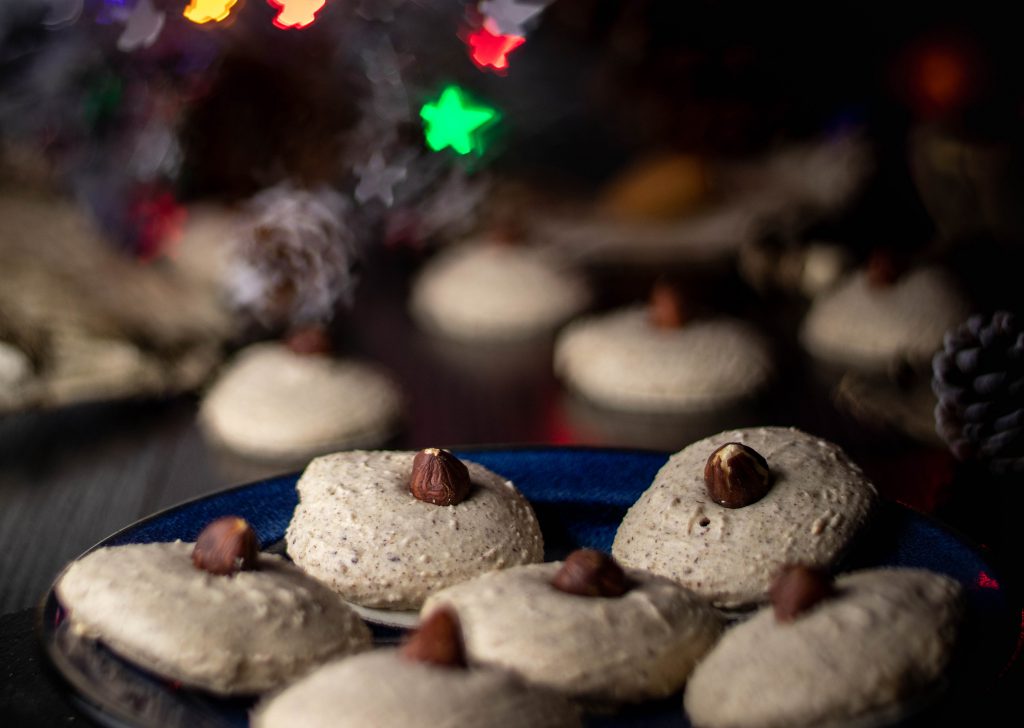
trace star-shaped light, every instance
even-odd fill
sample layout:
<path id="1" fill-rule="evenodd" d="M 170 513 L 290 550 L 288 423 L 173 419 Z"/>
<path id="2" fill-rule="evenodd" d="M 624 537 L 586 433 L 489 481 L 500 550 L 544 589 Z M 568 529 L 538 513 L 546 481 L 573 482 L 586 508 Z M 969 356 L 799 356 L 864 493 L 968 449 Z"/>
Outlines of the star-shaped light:
<path id="1" fill-rule="evenodd" d="M 117 40 L 117 46 L 119 50 L 127 52 L 140 47 L 149 47 L 156 41 L 160 34 L 165 22 L 165 11 L 155 9 L 152 0 L 140 0 L 127 17 L 124 30 Z"/>
<path id="2" fill-rule="evenodd" d="M 522 37 L 527 34 L 526 26 L 537 15 L 543 11 L 547 3 L 546 1 L 539 4 L 521 4 L 513 0 L 483 0 L 479 5 L 479 12 L 493 22 L 496 29 L 502 33 Z"/>
<path id="3" fill-rule="evenodd" d="M 354 191 L 354 195 L 357 201 L 364 204 L 372 199 L 377 198 L 389 208 L 394 204 L 394 187 L 406 178 L 407 170 L 405 166 L 399 164 L 388 165 L 380 152 L 375 152 L 366 164 L 355 169 L 359 180 Z"/>
<path id="4" fill-rule="evenodd" d="M 480 69 L 491 68 L 497 71 L 503 71 L 507 69 L 508 63 L 507 55 L 525 42 L 525 38 L 521 36 L 502 34 L 489 19 L 482 27 L 468 36 L 467 41 L 471 49 L 471 58 Z"/>
<path id="5" fill-rule="evenodd" d="M 183 17 L 195 23 L 200 24 L 223 21 L 228 16 L 238 0 L 191 0 L 183 11 Z"/>
<path id="6" fill-rule="evenodd" d="M 483 149 L 479 134 L 480 130 L 497 119 L 499 113 L 493 108 L 471 104 L 464 91 L 456 86 L 448 86 L 436 101 L 425 104 L 419 112 L 425 123 L 425 135 L 428 146 L 436 152 L 448 147 L 463 155 L 476 151 L 482 153 Z"/>
<path id="7" fill-rule="evenodd" d="M 324 6 L 327 0 L 268 0 L 269 4 L 280 12 L 272 21 L 275 26 L 280 29 L 300 29 L 310 26 L 316 19 L 316 15 Z"/>
<path id="8" fill-rule="evenodd" d="M 413 61 L 412 56 L 406 55 L 399 56 L 395 51 L 386 33 L 370 37 L 360 53 L 366 76 L 370 83 L 370 93 L 362 105 L 364 106 L 363 126 L 375 136 L 383 134 L 390 135 L 396 131 L 399 125 L 410 120 L 411 110 L 407 92 L 403 82 L 402 69 Z"/>

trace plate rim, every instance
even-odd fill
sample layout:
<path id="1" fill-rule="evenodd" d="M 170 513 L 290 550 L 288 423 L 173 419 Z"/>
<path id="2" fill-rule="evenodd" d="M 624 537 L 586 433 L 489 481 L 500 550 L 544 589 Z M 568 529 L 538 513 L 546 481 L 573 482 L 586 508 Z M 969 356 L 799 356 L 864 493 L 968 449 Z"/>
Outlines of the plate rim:
<path id="1" fill-rule="evenodd" d="M 93 544 L 67 562 L 50 584 L 47 593 L 52 590 L 67 566 L 130 531 L 165 516 L 172 511 L 212 498 L 273 481 L 301 476 L 305 469 L 288 471 L 258 479 L 217 489 L 179 501 L 140 518 L 116 530 Z M 658 455 L 669 457 L 675 453 L 654 449 L 627 447 L 608 447 L 584 444 L 578 445 L 528 444 L 498 445 L 477 444 L 461 446 L 444 446 L 445 450 L 470 454 L 474 452 L 512 452 L 532 450 L 542 450 L 604 452 L 623 454 Z M 373 451 L 386 452 L 416 452 L 407 448 L 381 448 Z M 352 452 L 357 450 L 342 450 L 336 452 Z"/>
<path id="2" fill-rule="evenodd" d="M 298 479 L 303 471 L 289 471 L 260 479 L 212 490 L 165 507 L 130 523 L 104 537 L 70 560 L 60 569 L 34 608 L 34 631 L 37 644 L 44 654 L 47 672 L 69 693 L 69 697 L 76 707 L 91 718 L 96 719 L 96 712 L 113 717 L 126 728 L 146 724 L 137 722 L 115 703 L 97 705 L 98 700 L 74 678 L 61 667 L 66 661 L 47 634 L 46 614 L 51 603 L 57 608 L 64 609 L 56 595 L 56 584 L 72 564 L 115 539 L 137 528 L 161 518 L 174 511 L 208 499 L 286 478 Z M 511 445 L 478 444 L 445 447 L 454 452 L 471 454 L 475 452 L 570 451 L 670 457 L 672 453 L 656 449 L 629 447 L 609 447 L 585 444 L 524 443 Z M 409 452 L 408 448 L 382 448 L 381 450 L 395 452 Z"/>

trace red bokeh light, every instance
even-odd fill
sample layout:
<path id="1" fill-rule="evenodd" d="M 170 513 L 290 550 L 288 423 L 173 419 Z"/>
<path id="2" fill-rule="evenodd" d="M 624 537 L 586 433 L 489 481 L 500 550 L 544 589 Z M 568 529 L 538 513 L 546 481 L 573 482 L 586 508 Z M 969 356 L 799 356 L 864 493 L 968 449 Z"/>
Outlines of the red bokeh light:
<path id="1" fill-rule="evenodd" d="M 924 40 L 912 46 L 905 55 L 903 76 L 909 103 L 921 117 L 947 117 L 964 111 L 981 94 L 983 83 L 983 56 L 974 44 L 967 38 L 955 36 Z"/>
<path id="2" fill-rule="evenodd" d="M 500 72 L 506 71 L 508 67 L 508 54 L 526 42 L 524 37 L 502 34 L 495 28 L 486 22 L 483 27 L 470 34 L 467 39 L 472 60 L 481 69 L 490 68 Z"/>
<path id="3" fill-rule="evenodd" d="M 986 572 L 982 571 L 978 575 L 976 583 L 980 588 L 991 589 L 999 589 L 1000 587 L 999 582 L 995 579 L 989 576 Z"/>
<path id="4" fill-rule="evenodd" d="M 146 191 L 139 194 L 129 210 L 136 234 L 136 254 L 141 261 L 150 261 L 167 252 L 167 247 L 180 237 L 187 213 L 183 207 L 179 205 L 171 193 L 164 191 Z"/>
<path id="5" fill-rule="evenodd" d="M 324 6 L 327 0 L 267 0 L 270 5 L 280 11 L 272 22 L 278 29 L 300 29 L 308 27 L 317 19 L 316 15 Z"/>

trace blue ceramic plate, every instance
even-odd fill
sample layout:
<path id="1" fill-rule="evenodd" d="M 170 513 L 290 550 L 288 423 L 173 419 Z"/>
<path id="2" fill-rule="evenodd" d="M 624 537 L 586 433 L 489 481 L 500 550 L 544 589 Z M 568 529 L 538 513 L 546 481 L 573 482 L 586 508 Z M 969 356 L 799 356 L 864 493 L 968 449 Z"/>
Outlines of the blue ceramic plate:
<path id="1" fill-rule="evenodd" d="M 668 456 L 659 453 L 579 448 L 521 448 L 467 451 L 459 453 L 513 480 L 534 506 L 544 532 L 548 558 L 558 558 L 574 548 L 586 546 L 609 551 L 617 527 L 626 510 L 648 486 Z M 922 567 L 948 574 L 966 586 L 969 614 L 951 683 L 955 686 L 938 705 L 971 699 L 994 681 L 1011 659 L 1018 637 L 1018 616 L 991 567 L 979 552 L 939 525 L 899 505 L 884 504 L 870 528 L 842 566 L 847 569 L 884 565 Z M 42 606 L 40 630 L 46 652 L 68 684 L 77 703 L 102 724 L 112 726 L 245 726 L 252 700 L 220 699 L 175 685 L 130 666 L 97 643 L 75 638 L 51 589 Z M 101 542 L 99 546 L 181 539 L 192 540 L 209 521 L 226 514 L 240 515 L 252 524 L 264 545 L 278 550 L 297 500 L 294 474 L 227 490 L 174 507 L 132 525 Z M 607 726 L 687 726 L 679 695 L 614 715 L 591 716 L 588 724 Z M 375 628 L 377 642 L 394 642 L 401 636 L 397 629 Z M 925 711 L 939 710 L 933 702 Z"/>

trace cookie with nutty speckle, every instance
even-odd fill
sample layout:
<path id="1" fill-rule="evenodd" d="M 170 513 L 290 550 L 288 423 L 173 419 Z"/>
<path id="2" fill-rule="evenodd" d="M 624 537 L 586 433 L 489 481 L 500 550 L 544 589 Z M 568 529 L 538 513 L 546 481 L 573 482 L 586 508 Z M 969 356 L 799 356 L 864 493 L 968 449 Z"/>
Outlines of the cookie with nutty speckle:
<path id="1" fill-rule="evenodd" d="M 649 488 L 628 511 L 617 532 L 611 553 L 625 565 L 645 569 L 672 579 L 726 608 L 744 608 L 765 600 L 772 577 L 784 563 L 800 563 L 827 568 L 844 552 L 868 518 L 877 497 L 876 488 L 837 445 L 792 428 L 764 427 L 726 431 L 692 444 L 671 457 Z M 732 442 L 744 444 L 765 458 L 770 474 L 770 487 L 761 498 L 742 507 L 729 508 L 714 502 L 704 476 L 708 459 L 719 447 Z"/>
<path id="2" fill-rule="evenodd" d="M 393 610 L 418 609 L 429 594 L 489 571 L 543 560 L 543 539 L 532 507 L 510 481 L 476 463 L 465 461 L 471 483 L 468 498 L 454 505 L 437 505 L 417 499 L 409 490 L 415 452 L 351 451 L 314 458 L 296 485 L 300 499 L 286 533 L 288 553 L 296 564 L 340 593 L 346 599 L 361 606 Z"/>
<path id="3" fill-rule="evenodd" d="M 278 556 L 260 553 L 253 568 L 229 575 L 212 574 L 194 567 L 191 543 L 173 542 L 123 545 L 98 549 L 69 565 L 54 588 L 77 633 L 100 641 L 133 663 L 174 681 L 222 695 L 253 694 L 284 686 L 325 661 L 371 648 L 370 630 L 337 594 Z"/>
<path id="4" fill-rule="evenodd" d="M 962 609 L 960 585 L 949 577 L 919 569 L 874 569 L 847 574 L 836 579 L 834 593 L 790 621 L 779 622 L 770 606 L 728 632 L 696 669 L 687 686 L 683 704 L 693 724 L 705 728 L 782 728 L 829 725 L 893 725 L 918 702 L 934 693 L 951 658 Z"/>
<path id="5" fill-rule="evenodd" d="M 529 689 L 504 672 L 485 669 L 456 669 L 404 660 L 395 649 L 380 649 L 370 653 L 330 664 L 274 697 L 255 711 L 252 722 L 255 728 L 362 728 L 370 726 L 412 728 L 459 728 L 471 726 L 482 728 L 578 728 L 581 724 L 578 710 L 567 701 L 553 694 Z"/>
<path id="6" fill-rule="evenodd" d="M 640 701 L 668 696 L 680 688 L 695 665 L 715 643 L 723 627 L 723 620 L 707 601 L 670 580 L 638 570 L 624 570 L 629 589 L 617 596 L 596 596 L 567 593 L 552 583 L 563 566 L 560 562 L 528 565 L 486 575 L 434 594 L 423 607 L 424 618 L 439 609 L 448 609 L 457 614 L 470 664 L 492 666 L 516 674 L 528 683 L 580 699 L 603 703 Z"/>

